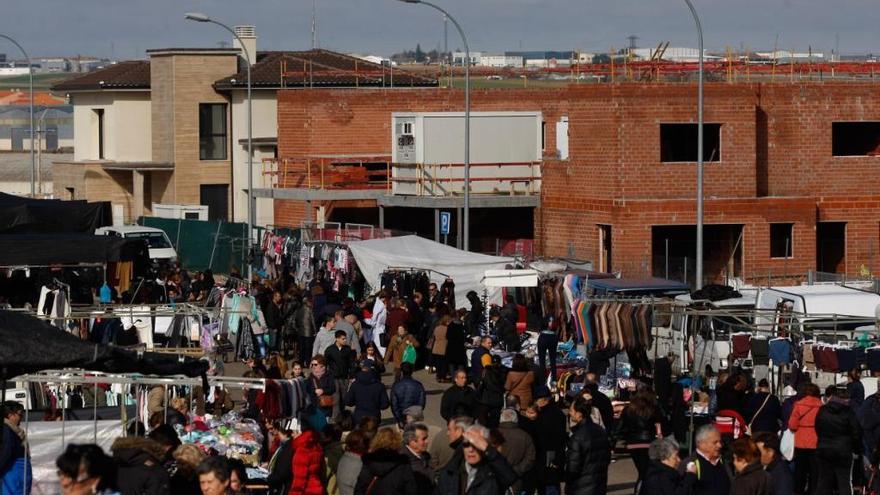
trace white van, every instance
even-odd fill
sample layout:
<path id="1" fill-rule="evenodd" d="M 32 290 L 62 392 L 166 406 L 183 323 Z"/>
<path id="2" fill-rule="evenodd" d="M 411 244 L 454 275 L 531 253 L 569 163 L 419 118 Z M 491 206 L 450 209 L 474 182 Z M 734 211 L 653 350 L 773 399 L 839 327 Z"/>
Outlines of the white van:
<path id="1" fill-rule="evenodd" d="M 134 225 L 129 226 L 119 226 L 101 227 L 95 231 L 95 235 L 107 235 L 125 238 L 126 239 L 143 239 L 147 241 L 149 246 L 149 257 L 153 260 L 177 260 L 177 253 L 169 239 L 163 230 L 157 228 Z"/>

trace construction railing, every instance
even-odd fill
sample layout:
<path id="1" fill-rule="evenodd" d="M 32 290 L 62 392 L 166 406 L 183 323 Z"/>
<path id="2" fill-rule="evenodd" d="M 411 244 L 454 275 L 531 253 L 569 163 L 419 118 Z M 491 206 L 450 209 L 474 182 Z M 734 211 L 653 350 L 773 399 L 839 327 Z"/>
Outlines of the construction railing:
<path id="1" fill-rule="evenodd" d="M 390 155 L 374 154 L 358 154 L 356 155 L 322 155 L 282 158 L 267 158 L 262 160 L 262 172 L 264 179 L 264 187 L 271 188 L 338 189 L 380 189 L 387 188 L 391 159 Z"/>
<path id="2" fill-rule="evenodd" d="M 392 172 L 389 181 L 389 190 L 392 194 L 422 196 L 450 196 L 464 194 L 464 164 L 407 164 L 397 163 L 392 165 Z M 540 192 L 541 174 L 540 162 L 471 164 L 469 181 L 472 194 L 518 195 L 532 195 Z"/>
<path id="3" fill-rule="evenodd" d="M 391 163 L 391 156 L 376 154 L 357 155 L 327 155 L 263 160 L 264 187 L 327 190 L 349 190 L 384 189 L 390 194 L 444 197 L 464 194 L 464 164 L 419 164 Z M 533 195 L 540 192 L 541 176 L 541 162 L 470 164 L 471 194 L 518 195 Z"/>

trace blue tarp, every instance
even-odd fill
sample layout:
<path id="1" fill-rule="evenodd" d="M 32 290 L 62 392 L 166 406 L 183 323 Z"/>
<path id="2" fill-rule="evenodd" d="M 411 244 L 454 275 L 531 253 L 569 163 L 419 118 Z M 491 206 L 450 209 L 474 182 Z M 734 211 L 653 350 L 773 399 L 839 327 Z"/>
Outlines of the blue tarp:
<path id="1" fill-rule="evenodd" d="M 600 294 L 643 295 L 664 295 L 668 296 L 691 293 L 689 285 L 677 281 L 659 278 L 629 279 L 624 279 L 611 278 L 609 279 L 588 279 L 588 287 Z"/>

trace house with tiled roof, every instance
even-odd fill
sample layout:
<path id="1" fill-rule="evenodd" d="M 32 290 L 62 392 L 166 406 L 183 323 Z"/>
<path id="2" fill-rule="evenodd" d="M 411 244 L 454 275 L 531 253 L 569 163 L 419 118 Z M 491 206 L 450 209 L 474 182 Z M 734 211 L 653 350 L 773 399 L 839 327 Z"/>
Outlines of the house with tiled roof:
<path id="1" fill-rule="evenodd" d="M 123 61 L 60 83 L 51 89 L 68 97 L 74 108 L 74 160 L 54 163 L 53 178 L 58 196 L 71 199 L 108 200 L 121 209 L 127 222 L 152 213 L 152 204 L 207 204 L 210 219 L 247 221 L 247 74 L 245 58 L 236 39 L 232 48 L 171 48 L 147 50 L 148 60 Z M 277 93 L 279 89 L 418 87 L 437 87 L 438 80 L 406 72 L 327 50 L 257 52 L 252 27 L 235 28 L 252 57 L 251 74 L 253 110 L 253 184 L 255 190 L 266 183 L 260 164 L 277 156 Z M 255 217 L 258 225 L 273 223 L 274 213 L 272 199 L 255 199 Z"/>

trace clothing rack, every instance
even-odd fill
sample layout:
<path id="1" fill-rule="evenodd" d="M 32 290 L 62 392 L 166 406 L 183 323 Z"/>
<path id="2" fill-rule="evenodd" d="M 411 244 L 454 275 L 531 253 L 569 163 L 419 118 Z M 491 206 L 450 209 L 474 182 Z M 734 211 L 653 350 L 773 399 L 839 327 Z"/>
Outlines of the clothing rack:
<path id="1" fill-rule="evenodd" d="M 6 269 L 21 270 L 33 268 L 93 268 L 106 267 L 106 263 L 80 263 L 78 264 L 61 264 L 39 265 L 18 264 L 12 265 L 0 265 L 0 269 Z"/>
<path id="2" fill-rule="evenodd" d="M 107 374 L 100 372 L 92 372 L 78 369 L 68 370 L 47 370 L 14 378 L 10 381 L 30 383 L 46 383 L 63 385 L 65 394 L 71 385 L 94 384 L 96 391 L 99 384 L 145 385 L 164 385 L 166 397 L 169 385 L 186 385 L 191 387 L 203 385 L 202 379 L 182 376 L 159 377 L 155 376 L 124 374 Z M 231 377 L 216 377 L 208 377 L 208 387 L 220 386 L 224 388 L 236 388 L 246 390 L 260 390 L 265 392 L 266 379 Z M 62 399 L 62 447 L 66 446 L 66 401 Z M 97 399 L 93 405 L 93 441 L 97 444 Z M 123 411 L 121 422 L 122 435 L 126 436 L 127 418 L 125 412 L 125 406 L 123 402 L 120 406 Z M 25 408 L 25 431 L 27 432 L 29 421 L 29 408 Z M 29 387 L 25 387 L 26 401 L 30 403 L 30 392 Z M 168 401 L 166 399 L 165 404 L 166 413 Z"/>

